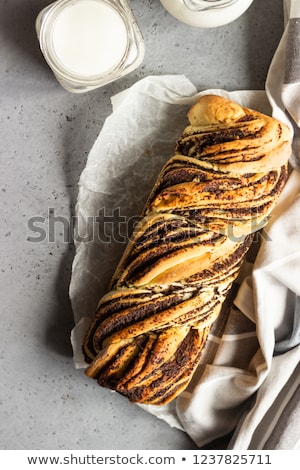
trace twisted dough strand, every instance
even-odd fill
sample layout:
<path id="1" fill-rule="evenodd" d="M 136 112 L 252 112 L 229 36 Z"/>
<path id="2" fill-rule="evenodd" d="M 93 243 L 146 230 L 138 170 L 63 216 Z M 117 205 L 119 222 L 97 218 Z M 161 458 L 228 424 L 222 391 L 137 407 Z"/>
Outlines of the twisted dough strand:
<path id="1" fill-rule="evenodd" d="M 97 379 L 99 384 L 116 390 L 133 402 L 161 405 L 173 399 L 187 386 L 199 361 L 211 326 L 220 313 L 222 306 L 237 275 L 242 261 L 253 239 L 253 233 L 265 225 L 287 178 L 287 163 L 290 153 L 290 138 L 288 128 L 274 119 L 217 96 L 209 95 L 201 98 L 191 109 L 188 115 L 190 123 L 178 141 L 174 156 L 167 162 L 160 175 L 111 282 L 110 291 L 100 300 L 96 314 L 84 341 L 83 349 L 86 359 L 90 364 L 86 370 L 88 376 Z"/>

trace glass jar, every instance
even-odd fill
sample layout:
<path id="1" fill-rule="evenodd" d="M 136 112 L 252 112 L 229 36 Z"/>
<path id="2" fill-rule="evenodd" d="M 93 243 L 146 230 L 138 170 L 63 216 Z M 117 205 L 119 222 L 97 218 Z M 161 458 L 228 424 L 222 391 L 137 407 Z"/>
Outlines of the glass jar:
<path id="1" fill-rule="evenodd" d="M 141 33 L 126 0 L 58 0 L 41 11 L 36 20 L 36 28 L 41 50 L 46 61 L 52 70 L 59 83 L 67 90 L 74 93 L 80 93 L 92 90 L 118 79 L 132 71 L 140 65 L 144 57 L 144 44 Z"/>
<path id="2" fill-rule="evenodd" d="M 215 27 L 227 24 L 235 20 L 245 12 L 254 0 L 160 0 L 165 9 L 173 16 L 182 22 L 192 26 L 206 28 Z"/>

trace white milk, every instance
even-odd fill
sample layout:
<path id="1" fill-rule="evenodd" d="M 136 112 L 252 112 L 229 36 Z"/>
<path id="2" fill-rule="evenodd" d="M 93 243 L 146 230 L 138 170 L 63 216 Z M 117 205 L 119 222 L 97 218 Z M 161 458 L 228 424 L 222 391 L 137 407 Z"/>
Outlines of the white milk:
<path id="1" fill-rule="evenodd" d="M 83 0 L 67 6 L 59 13 L 54 24 L 52 32 L 52 40 L 53 48 L 58 59 L 63 65 L 73 73 L 86 76 L 91 76 L 100 75 L 108 71 L 120 63 L 126 51 L 128 38 L 127 33 L 126 26 L 118 12 L 107 4 L 94 0 Z"/>

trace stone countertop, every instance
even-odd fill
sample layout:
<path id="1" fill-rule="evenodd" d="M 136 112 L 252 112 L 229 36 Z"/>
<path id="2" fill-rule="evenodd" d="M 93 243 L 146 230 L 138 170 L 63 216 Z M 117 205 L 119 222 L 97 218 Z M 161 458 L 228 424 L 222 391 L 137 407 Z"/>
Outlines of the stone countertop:
<path id="1" fill-rule="evenodd" d="M 88 154 L 106 118 L 111 112 L 110 97 L 148 75 L 185 74 L 200 91 L 207 88 L 242 89 L 263 89 L 268 68 L 281 36 L 283 28 L 282 0 L 255 0 L 247 12 L 231 24 L 213 29 L 198 29 L 182 24 L 167 13 L 158 0 L 128 0 L 145 40 L 146 53 L 142 65 L 135 71 L 113 83 L 91 92 L 79 95 L 70 94 L 60 86 L 43 59 L 35 32 L 35 20 L 40 10 L 52 2 L 29 0 L 0 0 L 1 44 L 0 52 L 1 154 L 0 190 L 1 194 L 1 267 L 0 271 L 1 307 L 0 355 L 1 367 L 0 398 L 0 449 L 195 449 L 195 445 L 183 432 L 169 426 L 117 394 L 101 388 L 74 367 L 69 336 L 74 323 L 68 293 L 74 249 L 70 232 L 72 215 L 76 203 L 78 178 L 85 165 Z M 48 237 L 40 241 L 33 234 L 33 220 L 36 227 L 42 228 Z M 55 227 L 50 221 L 55 217 Z"/>

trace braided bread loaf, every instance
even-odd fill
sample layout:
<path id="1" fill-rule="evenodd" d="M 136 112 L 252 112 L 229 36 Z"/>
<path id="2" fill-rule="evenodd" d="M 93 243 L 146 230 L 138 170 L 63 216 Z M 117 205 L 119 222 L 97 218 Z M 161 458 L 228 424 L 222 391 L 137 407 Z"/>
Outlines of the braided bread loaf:
<path id="1" fill-rule="evenodd" d="M 85 374 L 96 379 L 100 385 L 116 390 L 133 402 L 161 405 L 171 401 L 187 386 L 199 361 L 209 332 L 220 311 L 253 238 L 253 233 L 265 225 L 287 178 L 287 162 L 290 155 L 290 137 L 288 128 L 277 120 L 218 96 L 208 95 L 202 97 L 190 110 L 188 116 L 190 124 L 184 131 L 177 144 L 174 156 L 167 162 L 160 175 L 111 282 L 110 291 L 100 300 L 95 317 L 84 340 L 83 350 L 88 366 Z"/>

